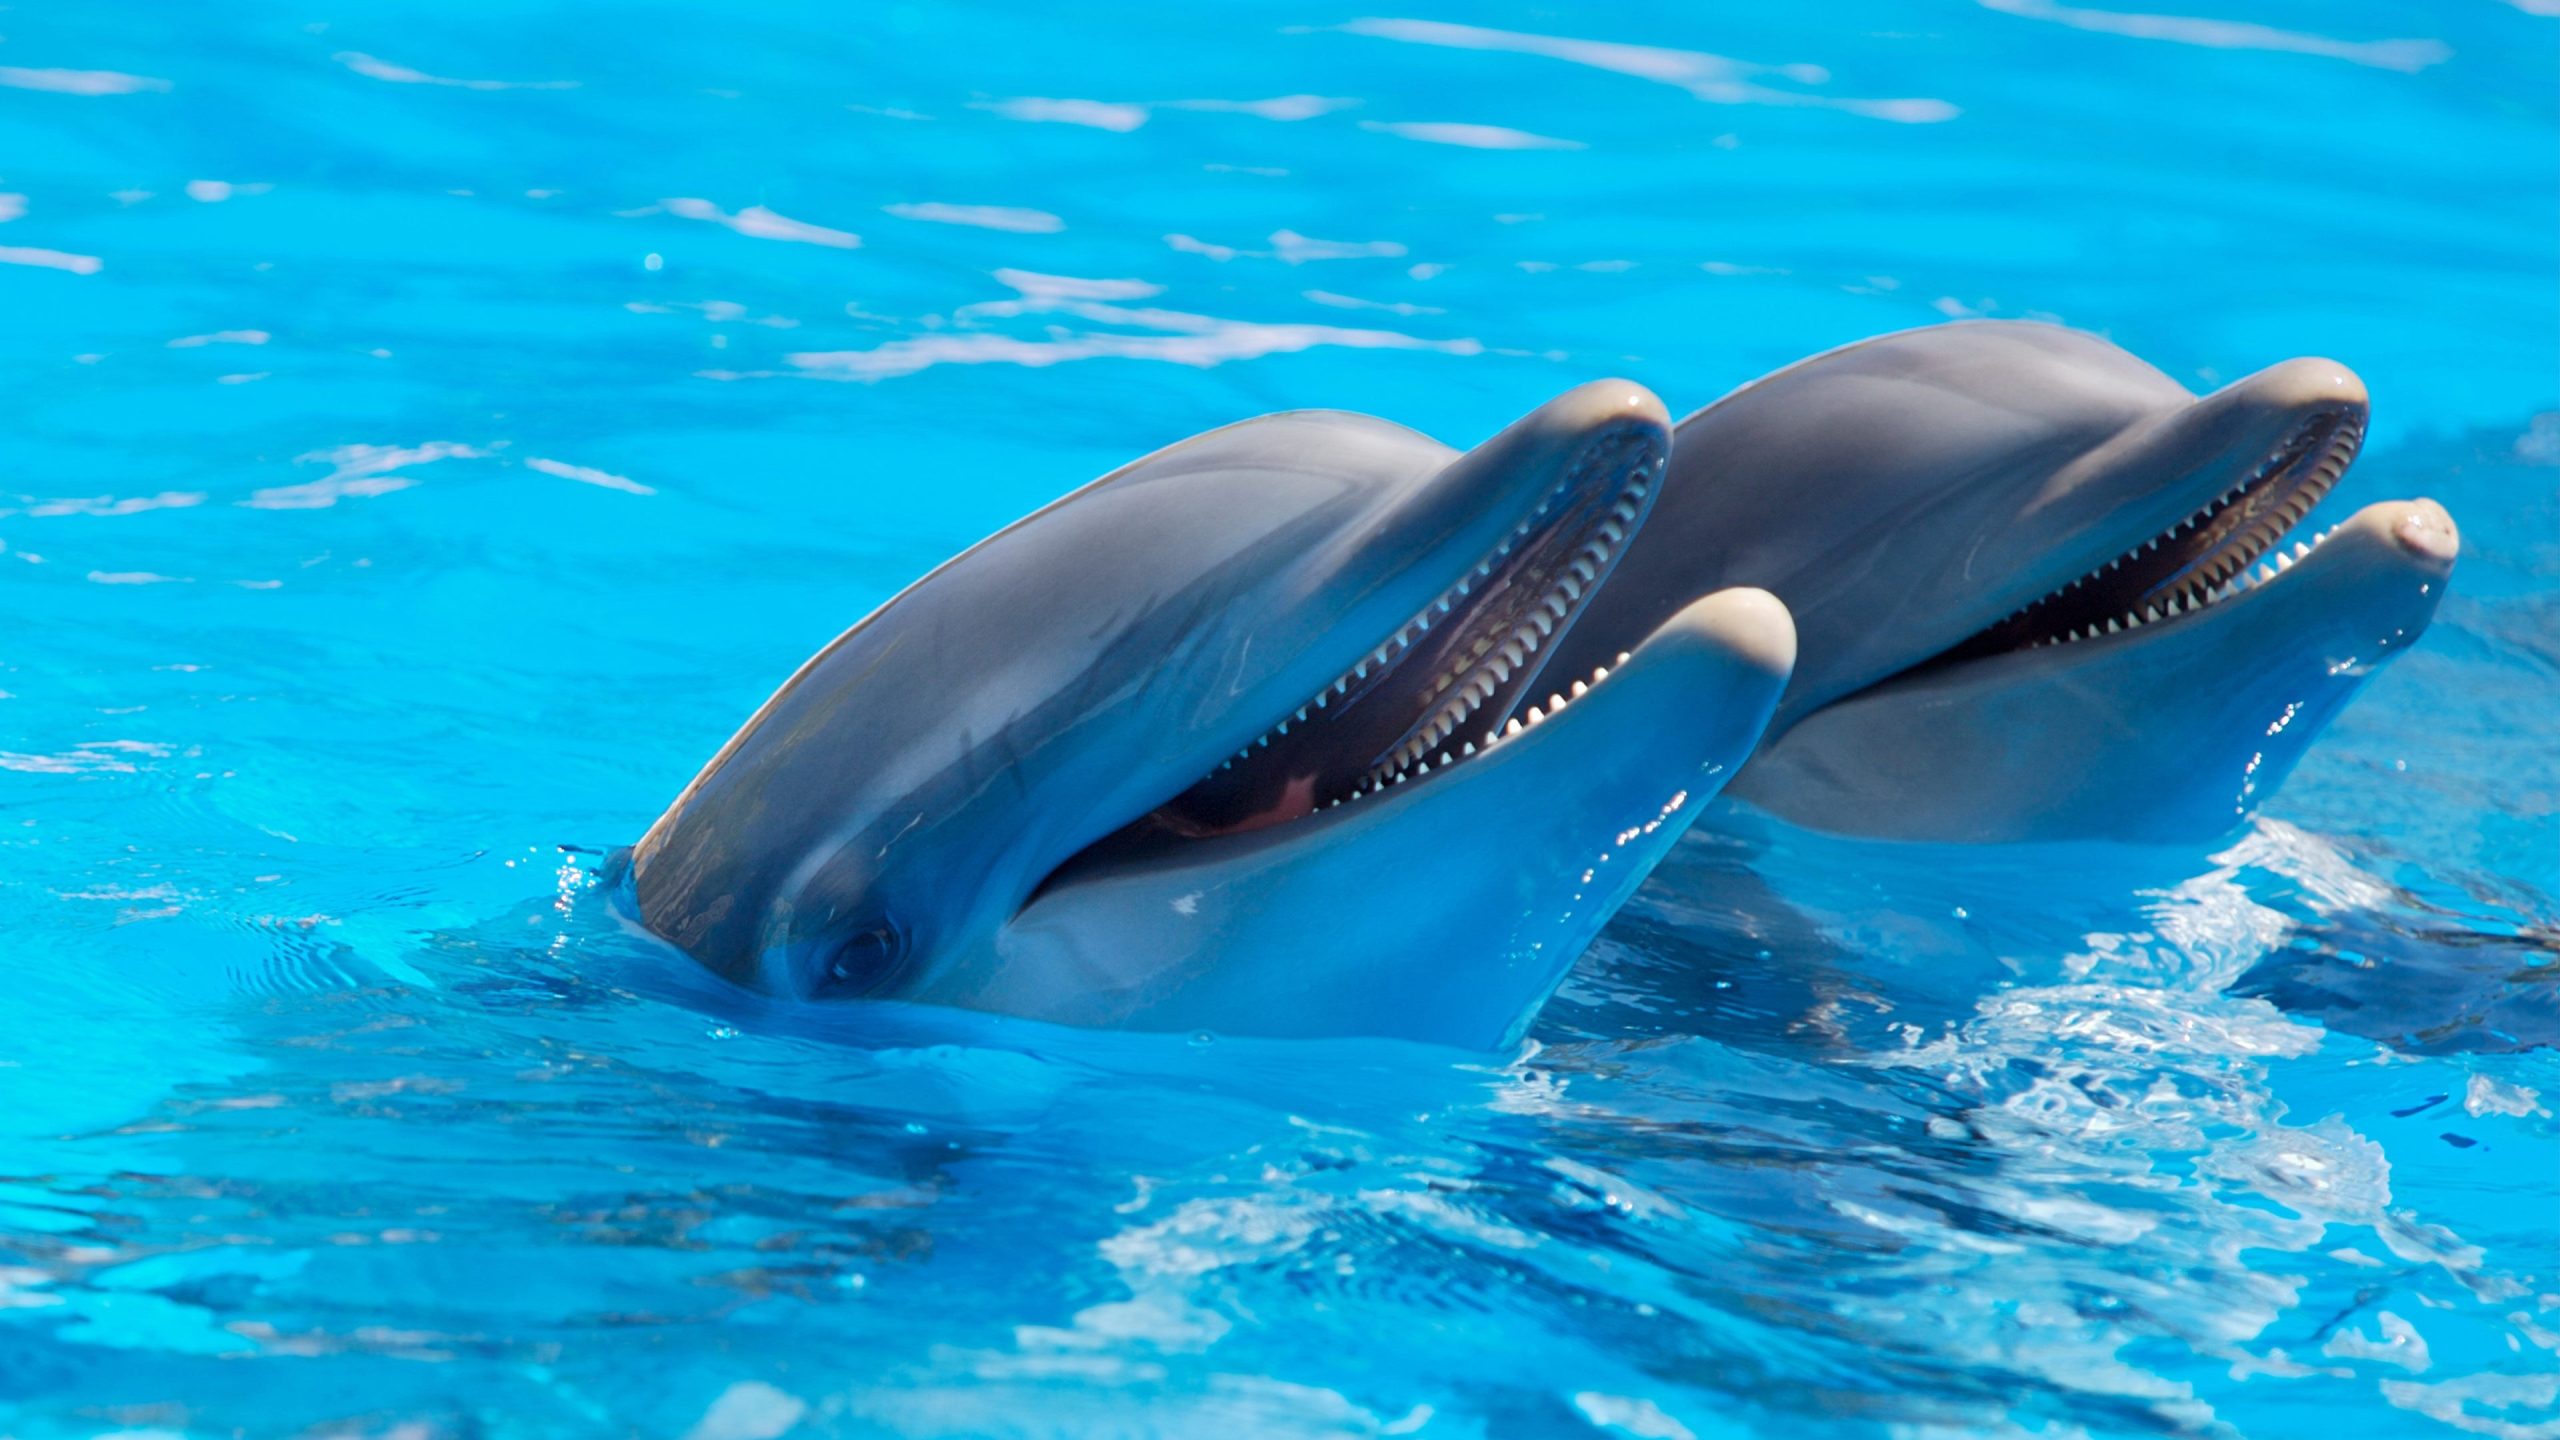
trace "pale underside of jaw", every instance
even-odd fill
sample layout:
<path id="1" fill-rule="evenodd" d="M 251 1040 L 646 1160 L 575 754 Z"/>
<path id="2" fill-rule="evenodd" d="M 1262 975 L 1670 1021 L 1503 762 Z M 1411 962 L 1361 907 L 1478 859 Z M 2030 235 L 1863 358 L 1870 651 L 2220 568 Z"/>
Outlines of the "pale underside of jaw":
<path id="1" fill-rule="evenodd" d="M 1276 743 L 1311 726 L 1321 727 L 1367 704 L 1413 703 L 1419 717 L 1382 752 L 1366 759 L 1348 781 L 1321 788 L 1293 779 L 1273 809 L 1229 830 L 1289 823 L 1457 765 L 1546 719 L 1607 677 L 1609 666 L 1527 708 L 1512 682 L 1535 672 L 1539 656 L 1605 578 L 1643 512 L 1645 499 L 1658 482 L 1661 457 L 1657 452 L 1624 465 L 1625 479 L 1584 531 L 1562 538 L 1553 555 L 1550 583 L 1532 600 L 1486 622 L 1485 613 L 1513 558 L 1575 486 L 1578 476 L 1561 484 L 1490 553 L 1351 667 L 1202 780 L 1204 787 L 1263 765 L 1287 765 L 1271 753 Z M 1427 678 L 1412 672 L 1431 637 L 1462 627 L 1454 649 L 1443 644 Z"/>

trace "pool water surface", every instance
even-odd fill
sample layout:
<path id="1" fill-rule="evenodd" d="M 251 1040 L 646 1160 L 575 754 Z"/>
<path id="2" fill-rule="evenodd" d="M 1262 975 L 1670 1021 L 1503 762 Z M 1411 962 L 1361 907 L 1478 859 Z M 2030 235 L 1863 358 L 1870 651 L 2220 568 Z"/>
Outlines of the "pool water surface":
<path id="1" fill-rule="evenodd" d="M 200 6 L 103 0 L 0 14 L 0 918 L 0 1434 L 48 1436 L 1059 1435 L 2560 1437 L 2560 85 L 2560 13 L 2549 3 L 2145 2 L 1345 9 L 760 4 Z M 661 982 L 668 955 L 611 920 L 594 877 L 800 659 L 935 562 L 1068 488 L 1187 433 L 1293 406 L 1372 410 L 1464 446 L 1575 382 L 1624 374 L 1685 412 L 1789 360 L 1870 334 L 1979 315 L 2094 329 L 2200 390 L 2298 354 L 2346 361 L 2375 397 L 2366 452 L 2324 511 L 2428 494 L 2460 521 L 2465 555 L 2424 643 L 2372 682 L 2251 826 L 2195 846 L 1874 846 L 1728 814 L 1676 850 L 1514 1052 L 1087 1033 L 897 1006 L 699 1008 Z"/>

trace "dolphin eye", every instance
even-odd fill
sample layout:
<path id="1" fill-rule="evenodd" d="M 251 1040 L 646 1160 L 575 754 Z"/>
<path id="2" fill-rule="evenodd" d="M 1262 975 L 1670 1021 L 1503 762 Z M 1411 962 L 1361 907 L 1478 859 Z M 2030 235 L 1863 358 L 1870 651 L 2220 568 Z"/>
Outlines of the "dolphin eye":
<path id="1" fill-rule="evenodd" d="M 818 982 L 817 993 L 820 998 L 840 999 L 855 998 L 876 994 L 895 978 L 907 953 L 906 937 L 894 926 L 885 923 L 854 935 L 834 952 Z"/>

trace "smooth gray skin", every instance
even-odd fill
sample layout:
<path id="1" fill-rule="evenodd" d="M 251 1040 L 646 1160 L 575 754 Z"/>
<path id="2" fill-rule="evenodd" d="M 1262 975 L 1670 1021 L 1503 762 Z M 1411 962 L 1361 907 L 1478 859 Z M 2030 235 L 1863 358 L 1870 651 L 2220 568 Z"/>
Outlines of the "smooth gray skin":
<path id="1" fill-rule="evenodd" d="M 1667 416 L 1651 393 L 1624 381 L 1580 386 L 1464 455 L 1386 421 L 1329 412 L 1267 416 L 1180 442 L 1093 483 L 959 555 L 884 605 L 805 664 L 710 762 L 630 853 L 631 893 L 643 922 L 731 981 L 786 996 L 838 993 L 937 1001 L 1044 1019 L 1260 1034 L 1390 1035 L 1486 1046 L 1521 1027 L 1555 980 L 1451 946 L 1393 949 L 1356 925 L 1328 935 L 1321 965 L 1351 982 L 1314 988 L 1287 984 L 1287 966 L 1316 971 L 1297 939 L 1376 893 L 1360 882 L 1307 886 L 1298 864 L 1366 852 L 1372 868 L 1429 861 L 1428 840 L 1431 796 L 1464 796 L 1505 771 L 1490 754 L 1313 818 L 1148 852 L 1147 873 L 1218 893 L 1222 927 L 1163 924 L 1180 906 L 1076 920 L 1080 853 L 1182 792 L 1320 692 L 1485 559 L 1569 476 L 1656 462 L 1668 445 Z M 1687 711 L 1729 709 L 1733 718 L 1650 739 L 1585 724 L 1595 743 L 1624 742 L 1619 770 L 1653 761 L 1651 793 L 1701 803 L 1757 737 L 1793 646 L 1783 611 L 1764 598 L 1669 627 L 1691 662 L 1648 665 L 1625 689 Z M 1566 778 L 1545 776 L 1546 793 L 1495 787 L 1512 805 L 1553 807 L 1555 823 L 1624 828 L 1623 803 L 1574 807 Z M 1392 909 L 1459 922 L 1471 890 L 1420 884 L 1393 897 Z M 1574 889 L 1551 862 L 1502 870 L 1536 891 Z M 1041 943 L 1014 941 L 1036 890 Z M 1498 853 L 1449 856 L 1455 867 L 1505 866 Z M 1109 956 L 1110 975 L 1076 968 L 1069 956 Z"/>
<path id="2" fill-rule="evenodd" d="M 2200 398 L 2141 360 L 2096 336 L 2036 323 L 1964 322 L 1880 337 L 1814 357 L 1748 385 L 1679 423 L 1663 497 L 1609 583 L 1549 662 L 1563 674 L 1608 653 L 1705 588 L 1738 584 L 1766 587 L 1790 607 L 1800 632 L 1800 659 L 1767 738 L 1730 793 L 1788 819 L 1846 833 L 1956 842 L 2065 838 L 2184 838 L 2219 833 L 2264 797 L 2357 684 L 2425 627 L 2456 549 L 2450 520 L 2431 512 L 2441 532 L 2419 543 L 2346 547 L 2286 573 L 2258 604 L 2227 601 L 2119 636 L 1944 666 L 1926 682 L 1886 683 L 2170 528 L 2246 476 L 2316 416 L 2363 409 L 2363 385 L 2334 361 L 2290 360 Z"/>

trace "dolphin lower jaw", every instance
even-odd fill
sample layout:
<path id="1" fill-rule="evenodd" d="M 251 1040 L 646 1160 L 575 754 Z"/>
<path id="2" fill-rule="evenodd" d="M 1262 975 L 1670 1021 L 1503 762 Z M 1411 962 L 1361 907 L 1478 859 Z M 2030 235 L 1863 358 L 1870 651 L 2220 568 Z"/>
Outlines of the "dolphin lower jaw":
<path id="1" fill-rule="evenodd" d="M 1763 591 L 1731 590 L 1704 597 L 1664 623 L 1601 683 L 1450 768 L 1432 770 L 1305 820 L 1078 863 L 1006 926 L 986 967 L 921 990 L 913 997 L 1067 1023 L 1247 1035 L 1367 1034 L 1486 1049 L 1511 1043 L 1613 913 L 1642 882 L 1757 741 L 1792 665 L 1795 633 L 1783 606 Z"/>
<path id="2" fill-rule="evenodd" d="M 2460 545 L 2451 517 L 2432 500 L 2370 504 L 2301 547 L 2232 580 L 2178 618 L 1928 670 L 1820 710 L 1764 747 L 1731 788 L 1736 796 L 1796 824 L 1887 839 L 1963 842 L 2117 839 L 2182 841 L 2219 835 L 2240 823 L 2288 774 L 2326 723 L 2366 680 L 2423 634 L 2444 594 Z"/>

